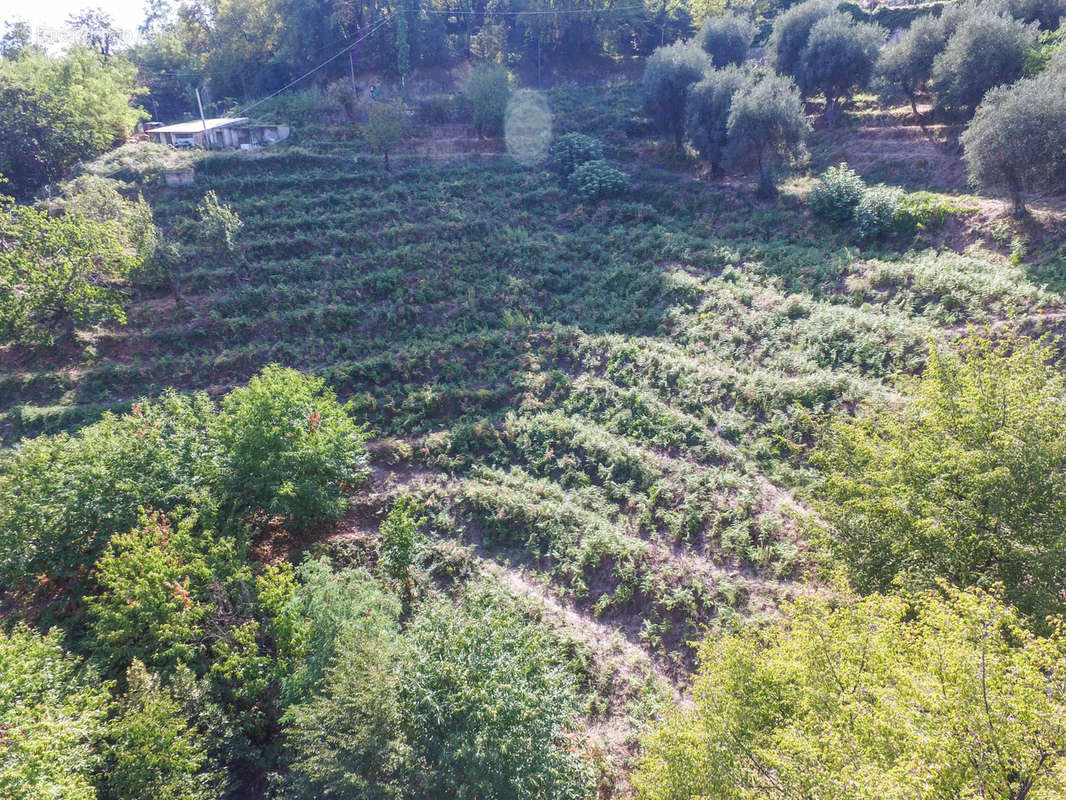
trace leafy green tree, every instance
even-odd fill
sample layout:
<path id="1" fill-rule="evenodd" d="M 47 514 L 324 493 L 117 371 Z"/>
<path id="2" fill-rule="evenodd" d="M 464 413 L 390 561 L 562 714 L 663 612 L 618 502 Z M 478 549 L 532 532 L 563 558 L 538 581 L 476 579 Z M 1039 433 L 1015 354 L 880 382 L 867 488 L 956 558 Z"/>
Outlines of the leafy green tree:
<path id="1" fill-rule="evenodd" d="M 761 76 L 753 73 L 734 93 L 727 123 L 727 141 L 726 158 L 730 163 L 755 166 L 759 173 L 759 195 L 770 198 L 776 194 L 776 177 L 792 158 L 805 152 L 804 143 L 809 130 L 801 98 L 793 82 L 786 77 L 771 73 Z"/>
<path id="2" fill-rule="evenodd" d="M 1007 0 L 1006 4 L 1010 13 L 1014 18 L 1026 23 L 1037 22 L 1042 30 L 1051 31 L 1058 29 L 1066 12 L 1066 2 L 1062 0 Z"/>
<path id="3" fill-rule="evenodd" d="M 502 134 L 506 110 L 511 91 L 511 76 L 502 66 L 492 63 L 483 63 L 474 68 L 466 93 L 472 106 L 474 125 L 478 135 L 498 136 Z"/>
<path id="4" fill-rule="evenodd" d="M 539 627 L 524 619 L 499 595 L 474 589 L 468 596 L 461 614 L 450 600 L 430 604 L 413 626 L 402 688 L 411 742 L 423 785 L 414 787 L 418 796 L 469 798 L 492 797 L 584 798 L 590 796 L 590 777 L 583 761 L 565 747 L 563 738 L 573 724 L 577 708 L 574 679 L 553 656 L 554 648 Z"/>
<path id="5" fill-rule="evenodd" d="M 125 140 L 139 120 L 147 118 L 146 112 L 130 107 L 130 101 L 146 91 L 138 85 L 136 68 L 123 56 L 105 58 L 83 46 L 74 46 L 63 57 L 53 57 L 36 50 L 22 53 L 18 59 L 0 61 L 0 158 L 0 169 L 12 182 L 16 196 L 25 197 L 46 183 L 65 177 L 77 162 Z"/>
<path id="6" fill-rule="evenodd" d="M 101 7 L 84 9 L 68 16 L 67 24 L 75 32 L 85 45 L 105 58 L 110 56 L 115 48 L 121 44 L 121 33 L 116 24 L 114 18 Z"/>
<path id="7" fill-rule="evenodd" d="M 386 170 L 390 169 L 389 162 L 389 153 L 403 135 L 407 119 L 407 111 L 402 102 L 391 103 L 376 102 L 371 104 L 368 110 L 368 121 L 363 127 L 363 135 L 374 151 L 383 154 Z"/>
<path id="8" fill-rule="evenodd" d="M 1026 213 L 1025 194 L 1035 189 L 1061 187 L 1066 179 L 1066 74 L 1050 70 L 1035 77 L 990 90 L 961 137 L 965 158 L 971 179 L 980 186 L 1004 188 L 1011 195 L 1015 216 Z"/>
<path id="9" fill-rule="evenodd" d="M 891 798 L 916 797 L 982 797 L 1000 800 L 1050 800 L 1066 792 L 1066 637 L 1060 629 L 1045 640 L 1030 633 L 1011 610 L 989 595 L 953 590 L 907 597 L 873 595 L 866 598 L 805 599 L 785 605 L 786 618 L 763 629 L 752 627 L 704 640 L 691 708 L 676 708 L 645 740 L 645 753 L 633 780 L 641 800 L 684 800 L 704 796 L 727 800 L 766 800 L 804 797 Z"/>
<path id="10" fill-rule="evenodd" d="M 141 262 L 147 262 L 154 256 L 159 240 L 159 234 L 154 224 L 151 208 L 140 194 L 136 200 L 128 200 L 120 191 L 120 184 L 114 180 L 89 174 L 79 177 L 63 185 L 61 196 L 45 204 L 51 214 L 74 214 L 98 223 L 115 223 L 126 247 L 135 251 Z"/>
<path id="11" fill-rule="evenodd" d="M 398 603 L 384 592 L 365 571 L 345 570 L 334 573 L 326 560 L 306 562 L 299 570 L 302 584 L 289 607 L 303 651 L 296 671 L 287 681 L 287 696 L 298 702 L 286 713 L 286 732 L 294 755 L 288 779 L 288 795 L 295 798 L 343 797 L 370 800 L 411 796 L 401 788 L 406 785 L 411 755 L 401 726 Z"/>
<path id="12" fill-rule="evenodd" d="M 748 52 L 756 33 L 756 27 L 749 17 L 732 12 L 707 17 L 696 36 L 696 41 L 709 56 L 713 67 L 719 68 L 743 63 L 747 58 Z"/>
<path id="13" fill-rule="evenodd" d="M 199 238 L 216 256 L 224 258 L 234 258 L 238 252 L 237 238 L 244 224 L 237 213 L 227 204 L 221 203 L 214 191 L 210 189 L 197 206 L 199 226 Z"/>
<path id="14" fill-rule="evenodd" d="M 180 705 L 161 684 L 159 677 L 148 672 L 143 663 L 135 660 L 126 672 L 127 690 L 117 703 L 117 714 L 108 726 L 110 762 L 106 775 L 106 795 L 115 800 L 127 800 L 131 798 L 151 798 L 155 800 L 208 800 L 219 796 L 220 782 L 217 776 L 204 768 L 209 764 L 204 743 L 184 715 Z"/>
<path id="15" fill-rule="evenodd" d="M 935 93 L 937 107 L 951 111 L 973 113 L 987 91 L 993 87 L 1013 82 L 1022 76 L 1028 55 L 1037 38 L 1036 24 L 1028 25 L 980 7 L 960 23 L 942 51 L 934 59 L 931 87 Z"/>
<path id="16" fill-rule="evenodd" d="M 922 379 L 902 411 L 871 412 L 833 422 L 814 461 L 825 473 L 817 489 L 829 550 L 847 566 L 859 591 L 889 591 L 893 586 L 926 587 L 942 577 L 959 586 L 1003 584 L 1007 600 L 1038 621 L 1066 609 L 1061 589 L 1066 580 L 1066 479 L 1066 407 L 1062 402 L 1066 385 L 1045 348 L 1024 338 L 996 345 L 976 337 L 963 342 L 963 355 L 934 351 Z"/>
<path id="17" fill-rule="evenodd" d="M 143 261 L 126 246 L 122 228 L 111 222 L 97 222 L 78 215 L 52 216 L 46 212 L 14 203 L 13 199 L 0 196 L 0 338 L 51 345 L 57 336 L 69 342 L 77 330 L 106 321 L 125 322 L 124 301 L 119 288 Z"/>
<path id="18" fill-rule="evenodd" d="M 44 797 L 60 800 L 96 800 L 93 777 L 100 762 L 94 746 L 101 734 L 108 707 L 107 688 L 91 668 L 83 667 L 78 660 L 64 651 L 58 629 L 41 636 L 22 624 L 0 634 L 0 796 L 14 800 L 37 800 Z"/>
<path id="19" fill-rule="evenodd" d="M 285 633 L 278 637 L 280 654 L 289 664 L 289 670 L 283 682 L 283 700 L 285 704 L 295 703 L 315 692 L 333 660 L 349 643 L 378 638 L 394 626 L 401 609 L 397 599 L 384 591 L 366 570 L 347 569 L 335 572 L 326 559 L 310 559 L 300 566 L 296 573 L 298 585 L 288 598 L 278 606 L 274 624 L 284 626 Z"/>
<path id="20" fill-rule="evenodd" d="M 767 45 L 767 61 L 777 72 L 797 78 L 801 73 L 804 53 L 810 32 L 816 23 L 834 12 L 836 4 L 833 0 L 806 0 L 789 8 L 775 18 L 772 32 Z"/>
<path id="21" fill-rule="evenodd" d="M 710 59 L 702 49 L 689 42 L 678 42 L 658 49 L 646 60 L 642 81 L 642 102 L 645 111 L 664 135 L 671 137 L 679 151 L 683 144 L 685 131 L 687 94 L 691 85 L 699 81 L 710 67 Z"/>
<path id="22" fill-rule="evenodd" d="M 94 578 L 99 592 L 87 598 L 87 611 L 93 623 L 89 635 L 92 650 L 110 673 L 120 672 L 134 661 L 146 662 L 155 669 L 171 670 L 179 664 L 195 662 L 205 633 L 204 621 L 211 609 L 202 596 L 212 578 L 208 565 L 192 545 L 192 536 L 205 537 L 189 519 L 175 526 L 163 515 L 157 512 L 143 518 L 131 532 L 114 536 L 96 566 Z"/>
<path id="23" fill-rule="evenodd" d="M 727 144 L 728 118 L 734 95 L 749 79 L 747 71 L 735 66 L 710 71 L 688 91 L 688 120 L 687 129 L 690 140 L 702 158 L 709 163 L 712 175 L 721 175 Z"/>
<path id="24" fill-rule="evenodd" d="M 236 388 L 223 399 L 216 426 L 222 453 L 218 489 L 223 501 L 239 515 L 262 513 L 280 518 L 301 532 L 314 525 L 335 520 L 346 507 L 345 490 L 362 482 L 367 474 L 366 434 L 321 378 L 304 375 L 298 371 L 271 364 L 258 373 L 246 387 Z"/>
<path id="25" fill-rule="evenodd" d="M 806 45 L 801 54 L 797 78 L 800 89 L 806 95 L 823 94 L 826 100 L 825 115 L 830 121 L 834 118 L 840 102 L 846 102 L 854 91 L 865 88 L 870 81 L 880 48 L 886 37 L 886 31 L 878 25 L 857 22 L 848 14 L 836 12 L 819 20 L 811 27 Z"/>
<path id="26" fill-rule="evenodd" d="M 36 52 L 33 43 L 33 33 L 32 28 L 26 20 L 16 20 L 14 21 L 4 21 L 5 32 L 0 39 L 0 59 L 14 60 L 20 57 L 23 53 Z"/>
<path id="27" fill-rule="evenodd" d="M 889 102 L 898 97 L 907 99 L 916 118 L 921 119 L 917 107 L 917 96 L 927 85 L 931 78 L 934 60 L 946 44 L 945 25 L 936 15 L 928 14 L 915 19 L 907 29 L 888 43 L 881 51 L 875 70 L 882 83 L 881 92 L 882 102 Z"/>

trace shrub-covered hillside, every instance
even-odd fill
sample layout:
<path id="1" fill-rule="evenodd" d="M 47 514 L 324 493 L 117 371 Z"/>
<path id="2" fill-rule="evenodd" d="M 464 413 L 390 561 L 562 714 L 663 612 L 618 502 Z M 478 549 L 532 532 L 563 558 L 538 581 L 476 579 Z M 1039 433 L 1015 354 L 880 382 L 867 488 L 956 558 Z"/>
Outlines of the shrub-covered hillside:
<path id="1" fill-rule="evenodd" d="M 712 17 L 695 39 L 657 50 L 644 73 L 531 93 L 493 64 L 474 72 L 484 103 L 444 98 L 378 106 L 365 128 L 332 113 L 311 114 L 286 143 L 250 152 L 176 152 L 134 142 L 105 155 L 31 207 L 3 199 L 0 217 L 0 783 L 0 796 L 83 798 L 729 798 L 955 796 L 1053 799 L 1063 788 L 1066 652 L 1062 630 L 1063 406 L 1060 329 L 1066 314 L 1066 247 L 1060 203 L 1025 186 L 1028 214 L 1008 217 L 1008 203 L 964 192 L 965 166 L 951 118 L 915 120 L 932 76 L 880 105 L 868 91 L 885 33 L 868 18 L 805 2 L 761 34 L 747 17 Z M 805 47 L 808 35 L 828 53 L 846 38 L 863 80 L 845 81 Z M 742 65 L 757 34 L 770 42 L 769 59 L 801 80 Z M 166 187 L 160 170 L 178 164 L 196 169 L 193 184 Z M 1037 34 L 997 13 L 981 25 Z M 1031 78 L 1024 91 L 1046 91 L 1058 78 Z"/>

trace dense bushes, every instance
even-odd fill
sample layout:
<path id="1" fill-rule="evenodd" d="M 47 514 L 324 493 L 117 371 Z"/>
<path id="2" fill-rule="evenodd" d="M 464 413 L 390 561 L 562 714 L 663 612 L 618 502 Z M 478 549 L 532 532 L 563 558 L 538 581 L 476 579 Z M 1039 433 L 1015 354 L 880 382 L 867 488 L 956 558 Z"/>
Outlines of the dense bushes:
<path id="1" fill-rule="evenodd" d="M 943 223 L 949 207 L 922 193 L 907 195 L 900 188 L 881 185 L 868 187 L 862 177 L 842 163 L 838 166 L 828 168 L 820 177 L 807 201 L 811 212 L 816 216 L 844 227 L 851 227 L 859 240 L 871 240 L 893 233 L 911 233 Z"/>
<path id="2" fill-rule="evenodd" d="M 1025 787 L 1027 796 L 1053 798 L 1066 791 L 1066 773 L 1062 768 L 1066 734 L 1060 721 L 1066 713 L 1066 642 L 1061 631 L 1044 640 L 1027 631 L 1014 612 L 986 593 L 949 591 L 901 597 L 809 599 L 787 604 L 784 619 L 765 628 L 751 626 L 704 641 L 691 707 L 675 709 L 645 741 L 646 751 L 634 781 L 642 800 L 678 800 L 698 795 L 731 799 L 790 796 L 794 786 L 819 797 L 979 796 L 989 784 L 999 786 L 999 797 L 1016 797 L 1014 787 Z"/>
<path id="3" fill-rule="evenodd" d="M 64 578 L 93 563 L 111 536 L 132 530 L 142 507 L 168 512 L 196 508 L 209 522 L 217 505 L 236 518 L 278 516 L 282 523 L 301 529 L 336 516 L 343 507 L 343 488 L 360 481 L 365 465 L 364 434 L 320 379 L 270 366 L 247 387 L 226 396 L 219 412 L 203 394 L 189 399 L 171 393 L 158 401 L 137 403 L 129 415 L 111 416 L 74 434 L 28 440 L 0 459 L 0 579 L 9 587 L 41 577 Z"/>
<path id="4" fill-rule="evenodd" d="M 827 546 L 850 570 L 857 587 L 862 591 L 887 590 L 897 584 L 923 588 L 943 577 L 960 586 L 1001 584 L 1007 600 L 1038 622 L 1065 608 L 1060 589 L 1066 579 L 1066 564 L 1061 557 L 1066 516 L 1066 434 L 1063 377 L 1050 365 L 1050 352 L 1026 339 L 995 346 L 977 338 L 966 341 L 963 356 L 934 353 L 922 381 L 902 412 L 868 412 L 855 419 L 839 419 L 829 430 L 816 461 L 826 474 L 818 488 L 819 508 L 829 528 Z"/>
<path id="5" fill-rule="evenodd" d="M 575 192 L 584 201 L 594 201 L 604 198 L 616 196 L 624 192 L 629 183 L 628 176 L 623 172 L 612 167 L 603 159 L 582 162 L 572 173 L 569 181 Z"/>
<path id="6" fill-rule="evenodd" d="M 598 139 L 579 133 L 568 133 L 558 138 L 551 146 L 551 164 L 556 173 L 565 179 L 569 177 L 577 167 L 586 162 L 603 159 L 603 149 L 602 144 Z"/>
<path id="7" fill-rule="evenodd" d="M 659 48 L 647 59 L 642 80 L 642 102 L 646 112 L 663 134 L 673 139 L 677 148 L 681 148 L 685 136 L 686 98 L 690 86 L 701 79 L 709 65 L 709 58 L 705 52 L 692 43 L 680 42 Z"/>

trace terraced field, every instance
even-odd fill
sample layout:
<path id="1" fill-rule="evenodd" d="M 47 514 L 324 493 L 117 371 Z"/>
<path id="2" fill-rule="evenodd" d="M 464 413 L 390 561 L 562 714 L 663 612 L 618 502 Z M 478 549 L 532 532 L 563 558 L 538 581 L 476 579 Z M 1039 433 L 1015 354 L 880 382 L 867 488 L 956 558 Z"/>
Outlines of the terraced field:
<path id="1" fill-rule="evenodd" d="M 707 183 L 660 153 L 637 125 L 633 86 L 620 86 L 600 103 L 594 90 L 560 90 L 552 95 L 557 131 L 578 130 L 601 137 L 634 180 L 626 198 L 582 206 L 548 172 L 501 157 L 440 160 L 402 156 L 391 175 L 340 130 L 320 147 L 306 135 L 299 146 L 259 155 L 214 155 L 201 161 L 195 186 L 149 190 L 156 217 L 182 255 L 171 282 L 136 299 L 128 327 L 100 332 L 85 356 L 58 356 L 22 371 L 20 353 L 8 353 L 0 394 L 5 439 L 71 426 L 171 386 L 222 392 L 272 361 L 322 374 L 375 430 L 375 479 L 338 530 L 321 531 L 316 545 L 340 554 L 356 552 L 399 492 L 422 497 L 433 544 L 423 562 L 427 574 L 441 581 L 479 572 L 495 577 L 538 608 L 547 621 L 582 642 L 610 701 L 587 710 L 604 749 L 624 759 L 648 703 L 680 686 L 693 663 L 693 640 L 735 615 L 769 615 L 783 595 L 817 590 L 807 563 L 802 489 L 811 477 L 803 456 L 822 414 L 866 401 L 891 402 L 897 382 L 922 369 L 929 347 L 967 329 L 1013 317 L 1036 332 L 1057 325 L 1064 296 L 1041 285 L 1063 272 L 1062 251 L 1046 250 L 1015 262 L 980 247 L 974 236 L 953 246 L 937 231 L 863 250 L 847 235 L 811 221 L 793 184 L 774 205 L 754 204 L 747 189 Z M 194 244 L 196 203 L 211 189 L 243 218 L 242 259 L 222 264 Z M 264 548 L 270 558 L 313 544 L 304 540 Z M 960 228 L 971 210 L 964 199 L 950 225 Z"/>

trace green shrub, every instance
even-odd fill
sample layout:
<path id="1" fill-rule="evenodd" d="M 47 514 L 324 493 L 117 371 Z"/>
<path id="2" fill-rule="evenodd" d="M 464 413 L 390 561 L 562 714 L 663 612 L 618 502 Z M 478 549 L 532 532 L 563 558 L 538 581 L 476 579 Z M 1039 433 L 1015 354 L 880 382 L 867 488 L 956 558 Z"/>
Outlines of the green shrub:
<path id="1" fill-rule="evenodd" d="M 361 483 L 367 473 L 366 433 L 321 379 L 271 364 L 254 377 L 246 387 L 235 389 L 223 399 L 217 422 L 218 437 L 222 455 L 219 488 L 223 500 L 239 515 L 256 514 L 277 515 L 297 530 L 306 530 L 314 524 L 335 520 L 345 508 L 344 490 Z"/>
<path id="2" fill-rule="evenodd" d="M 904 195 L 904 191 L 896 187 L 878 185 L 865 189 L 854 213 L 856 234 L 860 240 L 871 240 L 890 233 L 894 228 Z"/>
<path id="3" fill-rule="evenodd" d="M 897 224 L 903 231 L 929 230 L 939 227 L 944 223 L 954 207 L 939 196 L 928 192 L 908 192 L 902 196 L 896 215 Z"/>
<path id="4" fill-rule="evenodd" d="M 551 163 L 554 170 L 564 178 L 569 177 L 578 166 L 590 161 L 603 159 L 603 147 L 601 142 L 593 137 L 578 133 L 568 133 L 558 138 L 551 147 Z"/>
<path id="5" fill-rule="evenodd" d="M 218 257 L 233 258 L 238 250 L 237 237 L 243 227 L 243 222 L 231 206 L 221 203 L 212 189 L 203 198 L 197 209 L 199 220 L 198 238 Z"/>
<path id="6" fill-rule="evenodd" d="M 816 216 L 838 224 L 849 222 L 854 218 L 855 211 L 867 189 L 865 182 L 855 171 L 849 168 L 845 162 L 836 167 L 829 167 L 820 177 L 808 200 L 809 209 Z"/>
<path id="7" fill-rule="evenodd" d="M 111 759 L 106 775 L 106 784 L 109 796 L 119 798 L 152 798 L 156 800 L 208 800 L 219 796 L 225 778 L 205 770 L 208 761 L 205 743 L 184 716 L 180 705 L 161 684 L 159 677 L 148 672 L 141 662 L 135 660 L 126 673 L 127 690 L 117 703 L 117 715 L 109 724 L 108 736 Z"/>
<path id="8" fill-rule="evenodd" d="M 625 173 L 612 167 L 605 161 L 601 159 L 586 162 L 578 166 L 570 176 L 570 184 L 580 199 L 587 202 L 593 202 L 604 198 L 613 197 L 621 194 L 628 188 L 629 178 Z"/>
<path id="9" fill-rule="evenodd" d="M 94 747 L 102 732 L 108 706 L 106 686 L 91 668 L 83 667 L 79 660 L 64 651 L 58 629 L 41 635 L 20 624 L 0 632 L 0 719 L 3 725 L 0 737 L 0 796 L 14 800 L 29 800 L 48 797 L 75 800 L 93 800 L 96 796 L 94 778 L 101 760 Z"/>
<path id="10" fill-rule="evenodd" d="M 472 73 L 467 91 L 467 96 L 472 106 L 474 126 L 479 135 L 499 136 L 503 133 L 504 121 L 507 105 L 511 91 L 511 76 L 503 66 L 491 63 L 482 63 L 477 66 Z"/>

